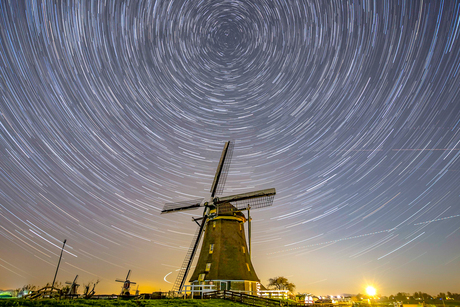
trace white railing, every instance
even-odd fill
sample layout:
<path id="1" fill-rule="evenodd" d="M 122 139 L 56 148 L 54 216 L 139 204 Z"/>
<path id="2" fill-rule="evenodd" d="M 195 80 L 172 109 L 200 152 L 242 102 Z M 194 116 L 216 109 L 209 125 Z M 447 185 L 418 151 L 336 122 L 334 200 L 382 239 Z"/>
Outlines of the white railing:
<path id="1" fill-rule="evenodd" d="M 205 293 L 215 291 L 216 289 L 215 285 L 184 285 L 182 289 L 183 290 L 179 292 L 184 296 L 184 298 L 188 296 L 186 295 L 191 295 L 191 297 L 198 296 L 198 295 L 202 297 L 204 292 Z"/>

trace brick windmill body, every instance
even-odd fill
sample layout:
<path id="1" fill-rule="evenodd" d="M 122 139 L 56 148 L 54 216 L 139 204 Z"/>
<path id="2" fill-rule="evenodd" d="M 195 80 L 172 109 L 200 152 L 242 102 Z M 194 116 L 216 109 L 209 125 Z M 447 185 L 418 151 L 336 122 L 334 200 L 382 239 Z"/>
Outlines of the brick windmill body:
<path id="1" fill-rule="evenodd" d="M 208 199 L 166 204 L 162 213 L 167 213 L 204 207 L 204 211 L 201 217 L 192 219 L 199 225 L 197 231 L 174 284 L 172 291 L 181 291 L 183 287 L 189 270 L 201 239 L 203 237 L 200 253 L 195 269 L 189 281 L 193 285 L 215 285 L 216 290 L 230 290 L 256 294 L 259 280 L 252 264 L 250 253 L 251 239 L 251 226 L 250 210 L 272 205 L 276 192 L 275 188 L 224 197 L 217 197 L 222 191 L 228 171 L 234 145 L 228 141 L 224 147 L 211 189 L 211 195 Z M 246 240 L 244 223 L 248 221 L 249 243 L 249 250 Z M 247 211 L 248 217 L 244 215 L 243 211 Z"/>

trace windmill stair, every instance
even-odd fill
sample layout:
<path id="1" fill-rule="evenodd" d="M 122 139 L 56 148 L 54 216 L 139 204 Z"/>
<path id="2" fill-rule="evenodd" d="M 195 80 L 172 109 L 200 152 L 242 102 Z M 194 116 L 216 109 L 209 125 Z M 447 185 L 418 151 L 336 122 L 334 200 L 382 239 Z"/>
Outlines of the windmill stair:
<path id="1" fill-rule="evenodd" d="M 183 281 L 185 276 L 188 272 L 190 268 L 193 257 L 198 247 L 199 242 L 205 226 L 206 224 L 206 219 L 202 219 L 202 225 L 198 227 L 194 236 L 191 244 L 177 276 L 173 286 L 171 290 L 175 292 L 180 291 L 182 286 L 183 286 Z"/>

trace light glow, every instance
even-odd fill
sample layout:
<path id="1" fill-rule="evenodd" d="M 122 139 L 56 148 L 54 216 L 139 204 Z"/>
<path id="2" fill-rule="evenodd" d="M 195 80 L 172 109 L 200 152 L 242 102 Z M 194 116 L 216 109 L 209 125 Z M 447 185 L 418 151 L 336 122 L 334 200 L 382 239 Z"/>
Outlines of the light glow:
<path id="1" fill-rule="evenodd" d="M 375 296 L 376 294 L 376 289 L 372 286 L 367 286 L 366 291 L 366 293 L 370 296 Z"/>

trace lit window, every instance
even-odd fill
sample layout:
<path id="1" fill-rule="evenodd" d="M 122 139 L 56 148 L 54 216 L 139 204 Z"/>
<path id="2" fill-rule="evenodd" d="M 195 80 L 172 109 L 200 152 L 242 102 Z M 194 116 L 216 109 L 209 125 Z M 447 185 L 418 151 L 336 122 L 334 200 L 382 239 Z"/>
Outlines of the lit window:
<path id="1" fill-rule="evenodd" d="M 240 222 L 239 227 L 241 231 L 242 229 L 242 224 Z"/>
<path id="2" fill-rule="evenodd" d="M 248 263 L 246 263 L 246 265 L 249 272 L 250 270 L 250 268 Z"/>
<path id="3" fill-rule="evenodd" d="M 215 244 L 210 244 L 209 249 L 209 254 L 212 254 L 213 253 L 214 245 Z"/>
<path id="4" fill-rule="evenodd" d="M 204 281 L 205 275 L 206 274 L 199 274 L 198 281 Z"/>
<path id="5" fill-rule="evenodd" d="M 206 266 L 205 271 L 208 272 L 209 272 L 211 267 L 211 263 L 207 263 Z"/>
<path id="6" fill-rule="evenodd" d="M 212 221 L 214 222 L 211 224 L 213 224 L 213 228 L 217 227 L 216 226 L 216 221 Z"/>
<path id="7" fill-rule="evenodd" d="M 244 255 L 245 253 L 245 248 L 246 247 L 242 246 L 242 251 Z"/>

